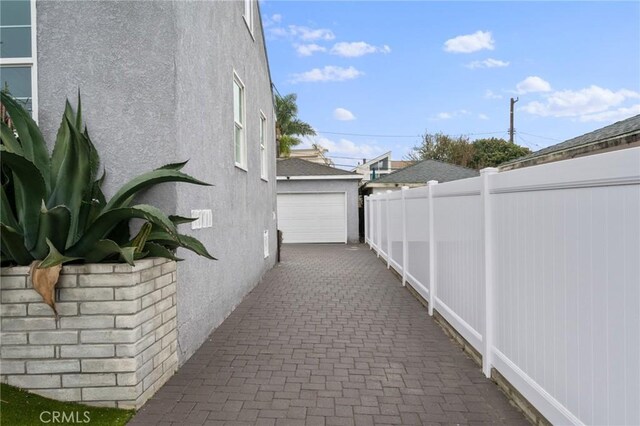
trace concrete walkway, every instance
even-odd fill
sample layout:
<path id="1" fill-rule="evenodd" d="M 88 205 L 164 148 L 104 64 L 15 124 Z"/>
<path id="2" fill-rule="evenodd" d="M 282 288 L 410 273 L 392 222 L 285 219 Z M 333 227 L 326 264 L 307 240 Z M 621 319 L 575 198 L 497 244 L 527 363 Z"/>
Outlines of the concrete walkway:
<path id="1" fill-rule="evenodd" d="M 195 354 L 140 411 L 130 425 L 195 424 L 199 425 L 246 424 L 276 425 L 285 424 L 330 425 L 492 423 L 529 424 L 493 383 L 484 378 L 479 367 L 460 350 L 428 315 L 426 310 L 366 246 L 324 245 L 284 246 L 282 262 L 266 275 L 263 281 L 236 309 Z"/>

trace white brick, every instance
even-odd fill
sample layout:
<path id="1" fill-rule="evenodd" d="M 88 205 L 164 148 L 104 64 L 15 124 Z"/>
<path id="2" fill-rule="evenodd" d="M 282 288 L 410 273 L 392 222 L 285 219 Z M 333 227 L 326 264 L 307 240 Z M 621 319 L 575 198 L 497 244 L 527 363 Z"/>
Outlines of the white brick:
<path id="1" fill-rule="evenodd" d="M 118 373 L 117 376 L 117 385 L 120 386 L 134 386 L 138 384 L 139 382 L 138 377 L 138 373 Z"/>
<path id="2" fill-rule="evenodd" d="M 130 287 L 119 288 L 115 289 L 115 300 L 132 300 L 140 298 L 144 295 L 153 291 L 155 287 L 153 281 L 150 281 Z"/>
<path id="3" fill-rule="evenodd" d="M 63 288 L 72 288 L 77 286 L 77 275 L 60 275 L 59 279 L 56 285 L 56 287 Z"/>
<path id="4" fill-rule="evenodd" d="M 82 400 L 84 401 L 125 400 L 135 400 L 141 391 L 142 385 L 125 387 L 126 386 L 109 387 L 82 388 Z"/>
<path id="5" fill-rule="evenodd" d="M 172 304 L 171 298 L 165 298 L 167 299 L 163 299 L 155 305 L 156 312 L 161 313 L 159 312 L 164 312 L 171 308 Z"/>
<path id="6" fill-rule="evenodd" d="M 14 276 L 5 276 L 4 274 L 6 269 L 14 269 L 12 268 L 2 268 L 2 274 L 3 274 L 0 278 L 0 287 L 2 290 L 9 289 L 22 289 L 26 288 L 26 276 L 22 276 L 18 275 Z"/>
<path id="7" fill-rule="evenodd" d="M 114 300 L 114 292 L 113 288 L 69 288 L 59 290 L 59 296 L 61 301 L 89 301 Z"/>
<path id="8" fill-rule="evenodd" d="M 12 375 L 8 377 L 8 382 L 10 385 L 28 389 L 37 388 L 60 388 L 61 381 L 59 375 Z"/>
<path id="9" fill-rule="evenodd" d="M 176 371 L 178 367 L 178 363 L 177 352 L 172 352 L 170 356 L 163 362 L 163 370 L 166 374 L 166 372 L 170 372 L 172 373 Z"/>
<path id="10" fill-rule="evenodd" d="M 62 270 L 62 274 L 109 274 L 113 272 L 114 264 L 108 264 L 104 263 L 102 264 L 96 264 L 74 265 L 68 265 L 64 266 Z"/>
<path id="11" fill-rule="evenodd" d="M 139 341 L 134 344 L 128 344 L 116 345 L 116 356 L 123 357 L 132 357 L 137 355 L 155 342 L 155 337 L 153 333 L 152 333 L 142 338 L 140 341 Z"/>
<path id="12" fill-rule="evenodd" d="M 86 302 L 80 303 L 80 310 L 81 314 L 133 314 L 139 311 L 141 305 L 140 300 L 135 300 L 133 301 L 116 301 L 94 302 Z"/>
<path id="13" fill-rule="evenodd" d="M 135 343 L 141 336 L 141 328 L 139 327 L 131 330 L 121 330 L 117 329 L 111 330 L 98 330 L 82 331 L 80 336 L 82 343 Z"/>
<path id="14" fill-rule="evenodd" d="M 141 300 L 141 305 L 142 309 L 143 309 L 158 302 L 158 301 L 162 299 L 162 289 L 158 289 L 158 290 L 143 296 Z"/>
<path id="15" fill-rule="evenodd" d="M 126 273 L 137 272 L 153 267 L 153 259 L 147 258 L 145 259 L 141 259 L 134 262 L 136 266 L 132 266 L 127 264 L 116 264 L 114 268 L 114 272 L 119 273 Z"/>
<path id="16" fill-rule="evenodd" d="M 0 335 L 0 341 L 2 345 L 26 344 L 27 344 L 27 333 L 7 332 L 2 332 Z"/>
<path id="17" fill-rule="evenodd" d="M 167 297 L 171 296 L 176 293 L 176 283 L 172 283 L 161 289 L 162 291 L 162 297 L 163 299 Z"/>
<path id="18" fill-rule="evenodd" d="M 13 267 L 4 267 L 0 269 L 2 277 L 6 276 L 19 275 L 25 276 L 29 274 L 30 266 L 15 266 Z"/>
<path id="19" fill-rule="evenodd" d="M 114 316 L 94 316 L 89 315 L 85 316 L 60 318 L 61 328 L 68 329 L 97 329 L 110 328 L 114 327 L 114 323 L 115 321 Z"/>
<path id="20" fill-rule="evenodd" d="M 155 279 L 155 288 L 157 289 L 165 287 L 174 282 L 171 274 L 166 274 L 168 275 L 163 275 Z"/>
<path id="21" fill-rule="evenodd" d="M 152 385 L 161 377 L 163 373 L 162 367 L 160 364 L 159 368 L 157 367 L 148 375 L 143 379 L 143 390 L 147 389 Z"/>
<path id="22" fill-rule="evenodd" d="M 71 387 L 116 386 L 116 377 L 115 373 L 107 374 L 95 374 L 84 373 L 80 374 L 68 374 L 62 375 L 62 383 L 63 387 Z"/>
<path id="23" fill-rule="evenodd" d="M 175 329 L 175 321 L 168 321 L 161 326 L 157 328 L 155 332 L 155 336 L 156 340 L 161 340 L 163 336 L 170 332 L 174 327 Z"/>
<path id="24" fill-rule="evenodd" d="M 169 259 L 162 257 L 155 257 L 154 259 L 153 257 L 154 265 L 161 265 L 166 263 L 170 261 Z"/>
<path id="25" fill-rule="evenodd" d="M 117 315 L 115 322 L 115 327 L 120 329 L 123 328 L 134 328 L 138 326 L 152 318 L 155 314 L 155 306 L 151 306 L 133 315 Z"/>
<path id="26" fill-rule="evenodd" d="M 0 317 L 5 317 L 26 316 L 27 312 L 26 304 L 2 304 L 0 307 Z"/>
<path id="27" fill-rule="evenodd" d="M 155 316 L 150 320 L 142 324 L 142 335 L 144 336 L 147 334 L 151 332 L 155 332 L 155 331 L 158 327 L 162 325 L 162 316 L 163 315 L 159 314 Z"/>
<path id="28" fill-rule="evenodd" d="M 162 265 L 162 273 L 163 275 L 168 274 L 177 270 L 177 262 L 173 261 L 172 261 Z"/>
<path id="29" fill-rule="evenodd" d="M 34 389 L 29 391 L 47 398 L 54 399 L 60 401 L 81 401 L 81 389 Z"/>
<path id="30" fill-rule="evenodd" d="M 69 331 L 65 330 L 55 330 L 50 331 L 45 331 L 29 332 L 29 342 L 32 344 L 78 344 L 78 332 L 74 330 Z"/>
<path id="31" fill-rule="evenodd" d="M 174 306 L 163 312 L 162 316 L 163 320 L 163 323 L 168 321 L 176 317 L 176 306 Z"/>
<path id="32" fill-rule="evenodd" d="M 13 303 L 36 302 L 41 302 L 43 299 L 35 290 L 31 289 L 16 289 L 14 290 L 3 290 L 1 293 L 1 299 L 2 303 Z"/>
<path id="33" fill-rule="evenodd" d="M 158 354 L 162 349 L 161 341 L 156 341 L 156 342 L 142 352 L 142 362 L 145 363 L 154 358 L 154 356 Z"/>
<path id="34" fill-rule="evenodd" d="M 78 283 L 80 287 L 91 287 L 132 286 L 140 282 L 140 273 L 122 274 L 111 273 L 109 274 L 102 274 L 80 275 L 78 277 Z"/>
<path id="35" fill-rule="evenodd" d="M 82 372 L 136 372 L 137 360 L 134 358 L 120 358 L 118 359 L 93 359 L 81 360 Z"/>
<path id="36" fill-rule="evenodd" d="M 164 348 L 168 346 L 173 342 L 177 341 L 177 332 L 175 329 L 163 337 L 161 341 L 163 349 Z"/>
<path id="37" fill-rule="evenodd" d="M 0 362 L 0 374 L 4 375 L 13 374 L 25 374 L 25 361 L 19 360 L 14 361 L 12 360 L 6 360 L 2 359 Z"/>
<path id="38" fill-rule="evenodd" d="M 22 331 L 37 330 L 56 329 L 55 317 L 49 318 L 3 318 L 1 322 L 1 327 L 3 331 Z"/>
<path id="39" fill-rule="evenodd" d="M 144 270 L 140 272 L 140 278 L 141 282 L 145 282 L 150 281 L 160 276 L 162 272 L 161 267 L 162 266 L 154 266 L 154 267 Z"/>
<path id="40" fill-rule="evenodd" d="M 27 361 L 26 365 L 27 373 L 30 374 L 46 374 L 76 372 L 80 372 L 80 360 L 39 360 L 37 361 Z"/>
<path id="41" fill-rule="evenodd" d="M 26 346 L 4 346 L 0 348 L 1 359 L 42 358 L 54 358 L 54 346 L 24 345 Z"/>
<path id="42" fill-rule="evenodd" d="M 30 303 L 28 306 L 28 316 L 50 316 L 54 315 L 53 311 L 51 307 L 44 303 Z M 63 302 L 59 302 L 55 304 L 57 312 L 61 316 L 74 316 L 78 314 L 78 308 L 76 303 Z"/>
<path id="43" fill-rule="evenodd" d="M 113 345 L 105 344 L 80 344 L 78 345 L 67 345 L 61 346 L 60 353 L 61 358 L 101 358 L 112 357 L 115 353 L 115 349 Z"/>
<path id="44" fill-rule="evenodd" d="M 170 347 L 166 347 L 160 351 L 154 358 L 153 360 L 154 364 L 154 368 L 161 366 L 164 361 L 170 356 L 172 351 Z"/>

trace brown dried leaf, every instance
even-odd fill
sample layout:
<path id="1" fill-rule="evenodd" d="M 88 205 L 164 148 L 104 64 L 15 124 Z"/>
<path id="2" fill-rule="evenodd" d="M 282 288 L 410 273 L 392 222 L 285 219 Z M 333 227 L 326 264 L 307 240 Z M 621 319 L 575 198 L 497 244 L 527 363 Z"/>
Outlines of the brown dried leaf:
<path id="1" fill-rule="evenodd" d="M 41 261 L 35 261 L 31 263 L 30 274 L 34 289 L 41 295 L 45 303 L 51 307 L 57 319 L 58 315 L 55 305 L 55 285 L 57 284 L 62 267 L 61 264 L 53 266 L 48 268 L 38 269 Z"/>

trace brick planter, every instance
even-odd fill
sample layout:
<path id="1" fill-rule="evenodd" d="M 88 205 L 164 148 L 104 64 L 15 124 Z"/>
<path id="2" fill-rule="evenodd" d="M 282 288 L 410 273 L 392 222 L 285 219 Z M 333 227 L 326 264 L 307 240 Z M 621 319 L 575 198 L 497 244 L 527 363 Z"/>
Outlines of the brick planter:
<path id="1" fill-rule="evenodd" d="M 28 275 L 29 267 L 1 268 L 0 377 L 2 381 L 54 399 L 81 402 L 92 405 L 138 408 L 164 384 L 177 368 L 176 295 L 176 262 L 157 258 L 137 261 L 135 268 L 125 264 L 97 264 L 64 266 L 57 287 L 57 307 L 60 317 L 57 325 L 50 308 L 33 289 Z"/>

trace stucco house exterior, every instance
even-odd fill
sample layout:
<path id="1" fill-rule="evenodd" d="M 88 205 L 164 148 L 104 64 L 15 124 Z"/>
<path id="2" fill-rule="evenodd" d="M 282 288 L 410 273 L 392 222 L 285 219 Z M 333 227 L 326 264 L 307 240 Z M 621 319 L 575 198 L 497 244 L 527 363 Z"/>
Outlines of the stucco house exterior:
<path id="1" fill-rule="evenodd" d="M 2 83 L 27 104 L 49 144 L 55 139 L 66 98 L 75 106 L 77 91 L 81 90 L 83 115 L 106 172 L 106 196 L 134 176 L 167 163 L 190 160 L 184 171 L 214 185 L 210 187 L 165 184 L 142 197 L 168 211 L 189 217 L 195 209 L 210 214 L 212 226 L 193 230 L 187 223 L 179 231 L 196 236 L 218 260 L 212 261 L 182 251 L 177 273 L 177 326 L 179 363 L 184 363 L 276 262 L 276 197 L 274 101 L 258 0 L 189 2 L 177 1 L 26 1 L 2 3 Z"/>
<path id="2" fill-rule="evenodd" d="M 278 229 L 283 232 L 283 243 L 359 243 L 358 188 L 362 175 L 297 158 L 277 159 L 277 191 Z"/>

